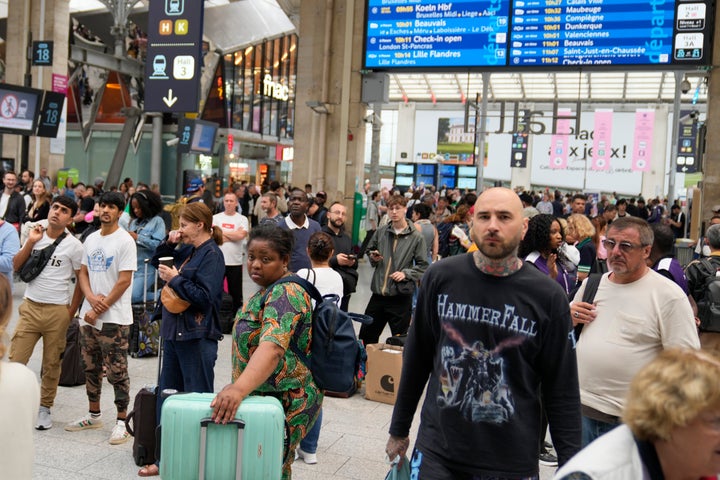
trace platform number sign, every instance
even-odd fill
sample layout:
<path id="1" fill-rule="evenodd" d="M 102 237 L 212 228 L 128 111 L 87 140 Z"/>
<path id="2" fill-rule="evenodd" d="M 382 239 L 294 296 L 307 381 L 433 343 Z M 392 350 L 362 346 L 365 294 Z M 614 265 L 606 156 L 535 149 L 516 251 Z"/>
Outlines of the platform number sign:
<path id="1" fill-rule="evenodd" d="M 52 66 L 53 50 L 53 41 L 33 41 L 32 50 L 32 66 Z"/>
<path id="2" fill-rule="evenodd" d="M 36 136 L 53 138 L 57 137 L 58 129 L 61 122 L 63 108 L 65 100 L 65 94 L 57 92 L 52 92 L 46 91 L 44 97 L 36 132 Z"/>

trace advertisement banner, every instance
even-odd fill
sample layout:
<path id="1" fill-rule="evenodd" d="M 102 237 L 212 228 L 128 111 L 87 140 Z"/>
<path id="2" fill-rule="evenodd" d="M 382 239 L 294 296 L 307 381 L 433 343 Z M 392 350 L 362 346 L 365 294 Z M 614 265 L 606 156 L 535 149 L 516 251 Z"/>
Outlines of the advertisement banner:
<path id="1" fill-rule="evenodd" d="M 596 109 L 594 115 L 594 134 L 593 151 L 591 169 L 597 171 L 610 170 L 610 148 L 612 137 L 612 133 L 613 109 Z"/>
<path id="2" fill-rule="evenodd" d="M 651 170 L 652 147 L 652 141 L 654 129 L 655 117 L 655 109 L 637 109 L 635 116 L 634 141 L 631 167 L 632 171 L 646 172 Z"/>
<path id="3" fill-rule="evenodd" d="M 550 163 L 549 165 L 551 169 L 566 169 L 568 165 L 568 153 L 569 135 L 571 132 L 571 122 L 570 118 L 571 113 L 571 109 L 558 109 L 557 129 L 557 133 L 553 134 L 551 138 L 551 150 L 549 158 Z"/>

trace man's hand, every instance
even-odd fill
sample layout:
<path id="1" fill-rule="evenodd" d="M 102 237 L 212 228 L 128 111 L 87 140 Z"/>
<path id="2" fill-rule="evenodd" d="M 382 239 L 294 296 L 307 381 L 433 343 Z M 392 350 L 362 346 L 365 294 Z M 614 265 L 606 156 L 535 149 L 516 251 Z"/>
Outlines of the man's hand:
<path id="1" fill-rule="evenodd" d="M 397 437 L 391 435 L 388 440 L 386 447 L 386 453 L 391 462 L 397 457 L 399 456 L 398 468 L 402 463 L 402 461 L 408 449 L 409 445 L 409 437 Z"/>
<path id="2" fill-rule="evenodd" d="M 581 323 L 584 324 L 588 324 L 592 322 L 596 317 L 597 313 L 595 305 L 587 302 L 575 302 L 570 305 L 571 314 L 573 326 Z"/>
<path id="3" fill-rule="evenodd" d="M 397 272 L 393 272 L 390 276 L 390 278 L 396 282 L 401 282 L 405 280 L 407 278 L 405 274 L 401 271 L 395 271 Z"/>
<path id="4" fill-rule="evenodd" d="M 371 261 L 376 262 L 380 262 L 383 258 L 379 251 L 378 250 L 374 250 L 369 252 L 369 256 Z"/>
<path id="5" fill-rule="evenodd" d="M 352 266 L 354 265 L 356 261 L 356 257 L 341 253 L 337 255 L 337 259 L 338 265 L 343 266 Z"/>
<path id="6" fill-rule="evenodd" d="M 85 315 L 84 320 L 87 323 L 94 326 L 99 316 L 96 314 L 94 310 L 88 310 Z"/>
<path id="7" fill-rule="evenodd" d="M 41 225 L 35 225 L 29 232 L 28 236 L 27 241 L 31 242 L 31 245 L 33 245 L 42 239 L 43 235 L 44 229 Z"/>

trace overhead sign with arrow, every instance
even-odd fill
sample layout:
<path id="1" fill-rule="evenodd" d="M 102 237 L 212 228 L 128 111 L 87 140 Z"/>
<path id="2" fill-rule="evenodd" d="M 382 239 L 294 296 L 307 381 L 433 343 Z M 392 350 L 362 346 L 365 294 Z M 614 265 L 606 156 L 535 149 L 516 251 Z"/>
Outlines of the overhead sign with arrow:
<path id="1" fill-rule="evenodd" d="M 149 2 L 148 25 L 148 44 L 145 77 L 145 96 L 144 111 L 149 112 L 197 112 L 199 100 L 198 95 L 202 61 L 203 7 L 204 2 L 195 0 L 156 0 Z"/>

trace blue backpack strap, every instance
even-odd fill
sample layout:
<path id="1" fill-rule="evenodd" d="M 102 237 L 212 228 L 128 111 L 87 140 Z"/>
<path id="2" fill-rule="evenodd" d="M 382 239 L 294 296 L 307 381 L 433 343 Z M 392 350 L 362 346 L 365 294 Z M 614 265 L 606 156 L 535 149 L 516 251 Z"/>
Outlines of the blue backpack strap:
<path id="1" fill-rule="evenodd" d="M 307 292 L 310 297 L 316 301 L 316 306 L 323 302 L 322 296 L 314 285 L 308 281 L 294 274 L 280 278 L 268 287 L 261 300 L 260 309 L 264 308 L 268 296 L 274 287 L 283 283 L 295 283 L 299 285 Z M 299 349 L 298 345 L 291 339 L 289 346 L 292 352 L 293 352 L 297 355 L 301 362 L 310 368 L 310 361 L 307 355 Z"/>
<path id="2" fill-rule="evenodd" d="M 294 274 L 293 275 L 282 277 L 268 287 L 261 300 L 260 308 L 264 308 L 268 296 L 274 287 L 283 283 L 295 283 L 300 285 L 308 294 L 313 299 L 319 303 L 323 301 L 322 296 L 314 285 L 306 280 Z"/>

